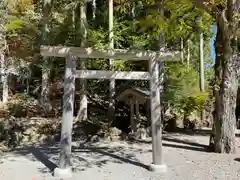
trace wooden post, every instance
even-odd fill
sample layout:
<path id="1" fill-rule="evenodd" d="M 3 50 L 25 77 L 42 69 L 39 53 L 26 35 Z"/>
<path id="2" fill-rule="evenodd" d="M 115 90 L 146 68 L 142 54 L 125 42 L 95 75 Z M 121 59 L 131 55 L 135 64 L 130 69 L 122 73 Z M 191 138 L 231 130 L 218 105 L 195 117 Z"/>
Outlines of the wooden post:
<path id="1" fill-rule="evenodd" d="M 151 107 L 151 116 L 152 136 L 152 143 L 153 161 L 149 168 L 151 171 L 162 172 L 166 172 L 166 166 L 163 161 L 162 142 L 162 131 L 161 112 L 160 91 L 160 77 L 159 79 L 160 73 L 159 74 L 160 65 L 158 53 L 157 53 L 151 57 L 149 63 L 150 73 L 151 79 L 150 77 L 150 81 L 151 101 L 150 99 Z"/>
<path id="2" fill-rule="evenodd" d="M 136 98 L 135 105 L 135 109 L 136 117 L 135 121 L 136 127 L 136 131 L 139 127 L 140 119 L 139 107 L 139 103 Z"/>
<path id="3" fill-rule="evenodd" d="M 134 104 L 132 96 L 130 100 L 129 98 L 130 113 L 130 120 L 131 128 L 131 132 L 135 132 L 135 128 L 134 115 Z"/>
<path id="4" fill-rule="evenodd" d="M 59 164 L 59 168 L 54 169 L 54 176 L 61 178 L 67 178 L 71 177 L 72 173 L 71 168 L 71 150 L 72 136 L 73 118 L 74 106 L 75 84 L 76 62 L 76 57 L 69 55 L 66 59 L 66 64 L 64 80 L 64 85 L 63 106 L 63 117 L 61 131 L 60 152 Z"/>
<path id="5" fill-rule="evenodd" d="M 114 121 L 115 119 L 115 91 L 116 93 L 115 84 L 115 79 L 110 79 L 109 90 L 109 103 L 108 116 L 109 122 Z M 113 0 L 109 0 L 109 47 L 110 49 L 114 49 L 113 29 Z M 113 70 L 112 59 L 109 59 L 110 69 Z"/>

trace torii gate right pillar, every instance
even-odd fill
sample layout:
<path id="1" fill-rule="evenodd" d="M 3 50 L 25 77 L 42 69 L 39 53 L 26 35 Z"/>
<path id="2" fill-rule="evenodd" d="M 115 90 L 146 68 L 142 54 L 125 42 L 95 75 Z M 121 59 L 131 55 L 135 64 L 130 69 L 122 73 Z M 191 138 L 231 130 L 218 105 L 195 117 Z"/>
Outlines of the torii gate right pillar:
<path id="1" fill-rule="evenodd" d="M 159 74 L 160 68 L 160 61 L 159 57 L 160 57 L 158 53 L 155 53 L 151 58 L 149 62 L 150 82 L 150 90 L 151 94 L 150 98 L 151 118 L 152 138 L 152 145 L 153 161 L 151 165 L 150 163 L 149 170 L 151 171 L 155 171 L 161 173 L 163 173 L 167 171 L 167 167 L 164 163 L 163 157 L 162 138 L 162 126 L 161 113 L 160 92 L 160 85 L 161 87 L 160 80 L 160 72 Z"/>

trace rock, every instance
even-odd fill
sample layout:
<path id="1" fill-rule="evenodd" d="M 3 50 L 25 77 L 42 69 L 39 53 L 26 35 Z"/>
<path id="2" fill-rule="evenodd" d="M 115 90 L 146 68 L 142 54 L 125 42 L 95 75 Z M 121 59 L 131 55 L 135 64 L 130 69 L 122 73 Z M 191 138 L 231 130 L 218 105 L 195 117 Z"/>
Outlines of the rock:
<path id="1" fill-rule="evenodd" d="M 21 143 L 24 144 L 28 142 L 29 142 L 29 136 L 23 135 L 22 138 Z"/>
<path id="2" fill-rule="evenodd" d="M 170 119 L 174 118 L 174 114 L 175 115 L 169 107 L 165 112 L 164 115 L 164 120 L 168 121 Z"/>
<path id="3" fill-rule="evenodd" d="M 149 137 L 151 137 L 151 127 L 145 127 L 147 128 L 144 127 L 140 127 L 142 128 L 138 128 L 136 132 L 132 133 L 130 133 L 130 137 L 131 136 L 134 138 L 143 140 Z"/>
<path id="4" fill-rule="evenodd" d="M 203 122 L 199 121 L 193 121 L 194 124 L 195 122 L 195 129 L 201 129 L 203 125 Z"/>
<path id="5" fill-rule="evenodd" d="M 135 133 L 135 137 L 138 139 L 146 139 L 147 137 L 147 132 L 145 128 L 141 128 L 137 129 L 137 131 Z"/>
<path id="6" fill-rule="evenodd" d="M 7 146 L 5 146 L 2 142 L 0 145 L 0 155 L 5 152 L 7 152 L 8 149 Z"/>
<path id="7" fill-rule="evenodd" d="M 206 114 L 205 120 L 202 122 L 202 126 L 204 127 L 208 127 L 211 128 L 213 124 L 213 118 L 212 114 Z"/>
<path id="8" fill-rule="evenodd" d="M 29 138 L 30 138 L 30 142 L 33 143 L 40 141 L 39 140 L 39 135 L 37 134 L 31 134 Z"/>
<path id="9" fill-rule="evenodd" d="M 48 137 L 44 134 L 42 134 L 41 136 L 40 134 L 39 141 L 41 141 L 42 142 L 46 140 L 47 138 Z"/>
<path id="10" fill-rule="evenodd" d="M 27 129 L 22 133 L 25 135 L 31 135 L 36 133 L 36 129 L 35 129 L 31 127 Z"/>
<path id="11" fill-rule="evenodd" d="M 187 117 L 189 121 L 195 121 L 200 122 L 201 120 L 199 116 L 198 117 L 197 112 L 194 112 L 192 113 Z"/>
<path id="12" fill-rule="evenodd" d="M 122 131 L 118 129 L 115 127 L 112 128 L 111 127 L 107 133 L 105 133 L 104 138 L 105 136 L 107 140 L 116 141 L 121 139 L 121 137 Z"/>
<path id="13" fill-rule="evenodd" d="M 128 135 L 124 133 L 122 133 L 121 136 L 121 140 L 126 141 L 128 140 Z"/>
<path id="14" fill-rule="evenodd" d="M 109 138 L 111 139 L 109 140 L 114 141 L 118 141 L 122 138 L 119 136 L 113 136 Z"/>
<path id="15" fill-rule="evenodd" d="M 180 114 L 178 110 L 171 107 L 169 107 L 164 113 L 164 125 L 165 125 L 169 127 L 165 127 L 171 131 L 174 131 L 175 127 L 183 128 L 183 118 L 184 118 L 182 114 L 181 113 Z M 168 124 L 169 122 L 171 125 L 168 126 Z"/>
<path id="16" fill-rule="evenodd" d="M 91 137 L 90 140 L 91 143 L 95 143 L 100 141 L 100 137 L 97 135 L 95 135 Z"/>
<path id="17" fill-rule="evenodd" d="M 122 132 L 122 131 L 118 129 L 115 127 L 111 128 L 110 129 L 110 134 L 111 138 L 113 136 L 120 136 Z"/>

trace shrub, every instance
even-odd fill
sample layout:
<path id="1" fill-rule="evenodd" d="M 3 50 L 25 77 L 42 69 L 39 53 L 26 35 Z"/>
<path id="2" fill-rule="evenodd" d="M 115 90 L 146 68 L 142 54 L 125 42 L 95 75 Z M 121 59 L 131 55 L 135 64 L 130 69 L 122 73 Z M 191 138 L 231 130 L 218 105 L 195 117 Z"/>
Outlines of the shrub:
<path id="1" fill-rule="evenodd" d="M 32 97 L 25 93 L 18 93 L 11 97 L 11 98 L 7 105 L 8 107 L 9 115 L 16 117 L 22 117 L 31 116 L 31 112 L 35 110 L 37 111 L 42 108 L 38 105 L 38 101 Z M 32 113 L 33 116 L 35 114 L 33 113 Z"/>
<path id="2" fill-rule="evenodd" d="M 197 71 L 192 67 L 187 68 L 185 64 L 171 64 L 173 65 L 169 65 L 166 69 L 166 75 L 167 81 L 166 90 L 163 95 L 165 101 L 169 103 L 172 108 L 177 110 L 180 113 L 184 115 L 184 117 L 188 117 L 191 113 L 195 112 L 199 112 L 204 108 L 205 110 L 205 106 L 207 102 L 209 102 L 210 98 L 210 94 L 208 89 L 208 87 L 206 92 L 200 92 L 199 83 L 199 76 Z"/>
<path id="3" fill-rule="evenodd" d="M 187 116 L 191 114 L 192 112 L 196 111 L 200 112 L 203 108 L 204 110 L 206 100 L 208 99 L 208 93 L 202 92 L 198 92 L 200 93 L 194 94 L 192 95 L 187 97 L 183 97 L 180 101 L 178 109 L 183 112 L 185 116 Z"/>

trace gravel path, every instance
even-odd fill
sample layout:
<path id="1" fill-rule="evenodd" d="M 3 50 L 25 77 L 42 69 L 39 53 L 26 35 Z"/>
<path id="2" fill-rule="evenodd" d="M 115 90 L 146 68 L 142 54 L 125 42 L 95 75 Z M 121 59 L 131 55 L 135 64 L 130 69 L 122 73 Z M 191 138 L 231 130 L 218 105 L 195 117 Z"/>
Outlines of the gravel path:
<path id="1" fill-rule="evenodd" d="M 197 136 L 174 134 L 169 135 L 164 135 L 164 151 L 165 161 L 168 167 L 168 172 L 162 175 L 147 171 L 147 167 L 151 162 L 152 157 L 151 148 L 151 144 L 149 141 L 136 143 L 118 142 L 103 142 L 92 145 L 88 145 L 84 147 L 80 146 L 76 142 L 73 151 L 73 163 L 74 171 L 72 180 L 239 180 L 240 178 L 240 154 L 240 148 L 237 149 L 237 154 L 233 155 L 219 154 L 206 152 L 205 145 L 208 145 L 209 136 Z M 0 180 L 55 180 L 51 175 L 50 170 L 56 167 L 58 156 L 58 147 L 51 146 L 45 147 L 36 145 L 35 147 L 23 148 L 7 154 L 1 158 L 0 169 Z"/>

